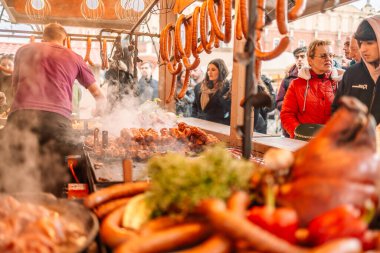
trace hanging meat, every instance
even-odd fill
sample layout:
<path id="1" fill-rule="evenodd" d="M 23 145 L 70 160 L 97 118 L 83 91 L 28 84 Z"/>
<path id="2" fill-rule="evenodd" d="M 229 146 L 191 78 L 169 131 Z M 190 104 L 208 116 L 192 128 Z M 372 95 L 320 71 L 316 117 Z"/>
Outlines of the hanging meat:
<path id="1" fill-rule="evenodd" d="M 370 201 L 376 207 L 378 198 L 375 184 L 379 177 L 379 157 L 376 152 L 375 122 L 372 116 L 367 113 L 367 108 L 355 98 L 343 97 L 341 101 L 341 107 L 332 117 L 325 127 L 305 146 L 295 153 L 295 160 L 292 166 L 290 181 L 282 187 L 278 201 L 285 206 L 291 206 L 297 210 L 302 225 L 306 224 L 320 214 L 343 204 L 351 204 L 362 209 Z"/>

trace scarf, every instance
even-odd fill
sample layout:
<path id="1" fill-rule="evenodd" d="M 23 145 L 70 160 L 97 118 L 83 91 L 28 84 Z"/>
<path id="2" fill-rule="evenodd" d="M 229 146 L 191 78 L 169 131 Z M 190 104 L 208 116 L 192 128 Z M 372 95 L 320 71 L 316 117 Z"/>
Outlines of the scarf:
<path id="1" fill-rule="evenodd" d="M 219 87 L 219 85 L 217 82 L 212 89 L 208 88 L 206 82 L 203 82 L 200 89 L 201 93 L 200 98 L 200 102 L 202 111 L 203 111 L 209 102 L 211 96 L 213 96 L 217 91 Z"/>

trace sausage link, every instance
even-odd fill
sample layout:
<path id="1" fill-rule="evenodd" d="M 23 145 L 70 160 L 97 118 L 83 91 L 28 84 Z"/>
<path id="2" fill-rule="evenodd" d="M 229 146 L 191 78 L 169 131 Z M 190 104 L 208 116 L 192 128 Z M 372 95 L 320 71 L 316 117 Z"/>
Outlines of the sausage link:
<path id="1" fill-rule="evenodd" d="M 231 15 L 232 9 L 232 0 L 225 0 L 224 16 L 225 26 L 225 34 L 224 41 L 225 43 L 229 43 L 231 40 L 232 19 L 232 13 Z"/>
<path id="2" fill-rule="evenodd" d="M 203 47 L 201 43 L 198 47 L 198 31 L 199 21 L 200 7 L 198 6 L 196 7 L 195 8 L 193 14 L 193 18 L 192 25 L 193 23 L 192 34 L 192 53 L 194 57 L 197 57 L 199 53 L 200 53 L 203 51 Z"/>
<path id="3" fill-rule="evenodd" d="M 282 37 L 279 44 L 276 48 L 271 51 L 266 52 L 262 52 L 262 51 L 256 48 L 255 50 L 255 54 L 258 59 L 264 61 L 270 60 L 277 57 L 278 56 L 283 52 L 285 51 L 288 46 L 290 42 L 290 40 L 288 36 L 284 36 L 286 37 Z"/>
<path id="4" fill-rule="evenodd" d="M 184 64 L 186 69 L 188 70 L 192 70 L 196 69 L 199 65 L 200 64 L 200 60 L 199 56 L 197 57 L 196 57 L 193 63 L 190 63 L 189 59 L 187 57 L 183 57 L 182 62 L 183 60 L 183 64 Z"/>
<path id="5" fill-rule="evenodd" d="M 265 0 L 257 0 L 257 13 L 256 30 L 256 41 L 259 41 L 261 38 L 261 33 L 265 25 Z"/>
<path id="6" fill-rule="evenodd" d="M 141 226 L 140 232 L 141 236 L 146 236 L 158 231 L 166 229 L 180 224 L 184 222 L 184 218 L 182 217 L 167 216 L 164 216 L 151 220 Z"/>
<path id="7" fill-rule="evenodd" d="M 191 18 L 190 20 L 185 20 L 184 25 L 185 23 L 185 50 L 184 48 L 185 55 L 183 56 L 189 57 L 191 56 L 192 42 L 192 32 L 193 26 Z"/>
<path id="8" fill-rule="evenodd" d="M 185 15 L 183 14 L 181 14 L 178 18 L 176 22 L 175 29 L 175 44 L 177 49 L 178 49 L 180 57 L 181 57 L 185 55 L 185 51 L 182 44 L 181 35 L 181 27 L 185 20 Z"/>
<path id="9" fill-rule="evenodd" d="M 124 242 L 138 237 L 137 231 L 127 229 L 121 227 L 121 222 L 125 207 L 124 206 L 118 208 L 107 216 L 106 217 L 101 224 L 100 229 L 100 237 L 103 242 L 107 245 L 113 248 Z"/>
<path id="10" fill-rule="evenodd" d="M 91 37 L 87 37 L 87 41 L 86 54 L 84 58 L 84 61 L 89 63 L 89 65 L 94 66 L 94 64 L 90 58 L 91 48 L 92 41 Z"/>
<path id="11" fill-rule="evenodd" d="M 177 66 L 177 63 L 171 64 L 173 63 L 169 62 L 167 64 L 168 70 L 170 74 L 175 75 L 179 74 L 182 70 L 182 66 L 183 66 L 181 62 L 180 61 Z"/>
<path id="12" fill-rule="evenodd" d="M 179 98 L 177 99 L 182 99 L 185 95 L 188 88 L 188 87 L 190 80 L 190 71 L 191 70 L 187 69 L 185 74 L 185 78 L 182 88 L 177 97 Z"/>
<path id="13" fill-rule="evenodd" d="M 229 238 L 222 234 L 214 234 L 206 240 L 200 244 L 196 246 L 186 250 L 180 251 L 176 251 L 176 253 L 227 253 L 231 252 L 232 247 L 232 243 Z"/>
<path id="14" fill-rule="evenodd" d="M 170 91 L 169 96 L 166 100 L 166 103 L 170 103 L 174 97 L 176 88 L 176 74 L 173 74 L 172 79 L 171 87 Z"/>
<path id="15" fill-rule="evenodd" d="M 293 21 L 302 15 L 306 8 L 307 0 L 296 0 L 295 2 L 295 6 L 289 11 L 288 16 L 289 20 Z"/>
<path id="16" fill-rule="evenodd" d="M 240 0 L 240 5 L 239 9 L 240 13 L 241 25 L 244 37 L 247 39 L 248 37 L 248 24 L 247 7 L 247 1 L 245 0 Z"/>
<path id="17" fill-rule="evenodd" d="M 72 49 L 71 46 L 71 38 L 72 37 L 68 36 L 66 38 L 67 47 L 68 49 Z"/>
<path id="18" fill-rule="evenodd" d="M 205 52 L 209 54 L 211 53 L 212 45 L 214 43 L 215 35 L 215 33 L 213 37 L 213 33 L 211 28 L 211 33 L 209 41 L 208 41 L 207 37 L 208 27 L 207 8 L 207 1 L 204 1 L 201 7 L 200 14 L 200 23 L 201 31 L 200 29 L 201 37 L 201 42 Z"/>
<path id="19" fill-rule="evenodd" d="M 118 208 L 122 206 L 124 206 L 129 202 L 130 198 L 120 198 L 122 199 L 118 199 L 111 201 L 105 203 L 96 208 L 94 211 L 98 218 L 102 219 L 103 218 L 110 213 Z"/>
<path id="20" fill-rule="evenodd" d="M 100 190 L 89 195 L 84 201 L 85 206 L 89 208 L 93 208 L 112 199 L 116 199 L 116 198 L 133 196 L 134 195 L 145 192 L 149 186 L 149 182 L 133 182 L 135 183 L 130 183 L 118 184 L 107 187 Z"/>
<path id="21" fill-rule="evenodd" d="M 237 40 L 241 40 L 243 37 L 241 21 L 241 17 L 240 19 L 241 14 L 240 11 L 241 13 L 239 6 L 236 11 L 235 18 L 235 36 Z M 241 0 L 236 0 L 239 1 Z"/>
<path id="22" fill-rule="evenodd" d="M 288 19 L 287 10 L 288 0 L 277 0 L 276 3 L 276 20 L 279 32 L 283 35 L 287 34 L 289 32 L 288 23 Z"/>
<path id="23" fill-rule="evenodd" d="M 189 246 L 201 241 L 209 236 L 211 231 L 208 225 L 200 222 L 194 222 L 173 227 L 163 230 L 157 232 L 144 237 L 138 237 L 132 240 L 127 241 L 115 249 L 114 253 L 151 253 L 171 251 L 181 247 Z"/>
<path id="24" fill-rule="evenodd" d="M 103 71 L 104 69 L 108 69 L 109 66 L 108 63 L 107 46 L 107 41 L 104 37 L 102 40 L 102 67 Z"/>
<path id="25" fill-rule="evenodd" d="M 219 0 L 218 5 L 218 19 L 216 16 L 215 9 L 215 5 L 214 0 L 207 0 L 207 4 L 210 21 L 211 21 L 212 29 L 214 29 L 216 37 L 221 40 L 224 40 L 225 36 L 221 30 L 220 24 L 221 24 L 223 12 L 224 4 L 223 0 Z"/>

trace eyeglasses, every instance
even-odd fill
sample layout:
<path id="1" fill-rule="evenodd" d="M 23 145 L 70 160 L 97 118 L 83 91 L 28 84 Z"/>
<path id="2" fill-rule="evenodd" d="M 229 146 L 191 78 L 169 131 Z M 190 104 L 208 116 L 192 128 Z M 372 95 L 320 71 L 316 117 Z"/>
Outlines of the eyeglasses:
<path id="1" fill-rule="evenodd" d="M 325 60 L 329 58 L 333 59 L 335 56 L 335 55 L 331 53 L 329 54 L 323 54 L 315 57 L 317 57 Z"/>

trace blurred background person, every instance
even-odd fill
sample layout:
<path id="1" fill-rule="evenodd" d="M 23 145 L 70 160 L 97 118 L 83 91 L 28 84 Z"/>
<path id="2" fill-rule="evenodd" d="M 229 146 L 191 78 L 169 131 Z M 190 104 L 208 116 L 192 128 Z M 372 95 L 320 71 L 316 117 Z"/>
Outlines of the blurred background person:
<path id="1" fill-rule="evenodd" d="M 352 60 L 351 65 L 352 65 L 361 61 L 361 57 L 359 49 L 359 46 L 357 41 L 354 36 L 351 37 L 350 46 L 350 56 Z"/>
<path id="2" fill-rule="evenodd" d="M 230 109 L 231 105 L 230 88 L 230 84 L 227 79 L 228 71 L 226 64 L 222 59 L 215 59 L 210 62 L 207 67 L 207 72 L 202 83 L 197 84 L 194 89 L 195 99 L 193 106 L 193 117 L 228 125 L 230 124 Z"/>
<path id="3" fill-rule="evenodd" d="M 315 40 L 308 46 L 307 56 L 309 67 L 305 67 L 299 70 L 298 77 L 291 82 L 283 103 L 282 110 L 280 115 L 283 126 L 291 138 L 295 138 L 295 132 L 298 127 L 303 124 L 314 124 L 321 125 L 326 123 L 329 119 L 331 115 L 331 106 L 337 89 L 338 83 L 341 79 L 344 71 L 333 67 L 333 59 L 334 55 L 330 40 Z M 313 132 L 308 133 L 312 136 Z"/>
<path id="4" fill-rule="evenodd" d="M 182 99 L 178 99 L 178 97 L 177 97 L 181 90 L 183 86 L 185 78 L 186 71 L 182 71 L 177 77 L 176 99 L 176 114 L 185 117 L 191 117 L 192 115 L 192 111 L 193 103 L 195 98 L 194 91 L 194 85 L 192 79 L 193 78 L 190 78 L 188 87 L 184 97 Z"/>
<path id="5" fill-rule="evenodd" d="M 194 81 L 195 85 L 199 84 L 203 82 L 205 76 L 203 71 L 199 65 L 196 69 L 192 70 L 191 69 L 190 76 Z"/>
<path id="6" fill-rule="evenodd" d="M 266 76 L 265 75 L 261 75 L 261 79 L 258 83 L 258 93 L 265 93 L 269 95 L 271 97 L 272 103 L 270 107 L 255 107 L 254 110 L 254 132 L 265 134 L 267 133 L 268 117 L 268 113 L 272 112 L 275 108 L 275 94 L 272 83 L 273 81 Z"/>
<path id="7" fill-rule="evenodd" d="M 346 36 L 343 46 L 344 58 L 342 60 L 342 68 L 346 69 L 352 64 L 350 64 L 352 59 L 351 57 L 350 50 L 350 46 L 351 36 Z"/>
<path id="8" fill-rule="evenodd" d="M 0 64 L 1 68 L 0 75 L 0 92 L 3 92 L 6 98 L 6 104 L 4 108 L 7 107 L 7 109 L 9 109 L 12 103 L 14 98 L 13 93 L 11 88 L 12 82 L 12 74 L 14 67 L 14 62 L 13 55 L 3 55 L 0 59 Z"/>
<path id="9" fill-rule="evenodd" d="M 153 71 L 153 67 L 151 62 L 143 62 L 140 67 L 141 75 L 142 75 L 138 82 L 137 93 L 140 99 L 141 104 L 147 100 L 154 100 L 154 99 L 159 97 L 158 90 L 158 81 L 154 79 L 153 79 L 152 75 Z"/>

